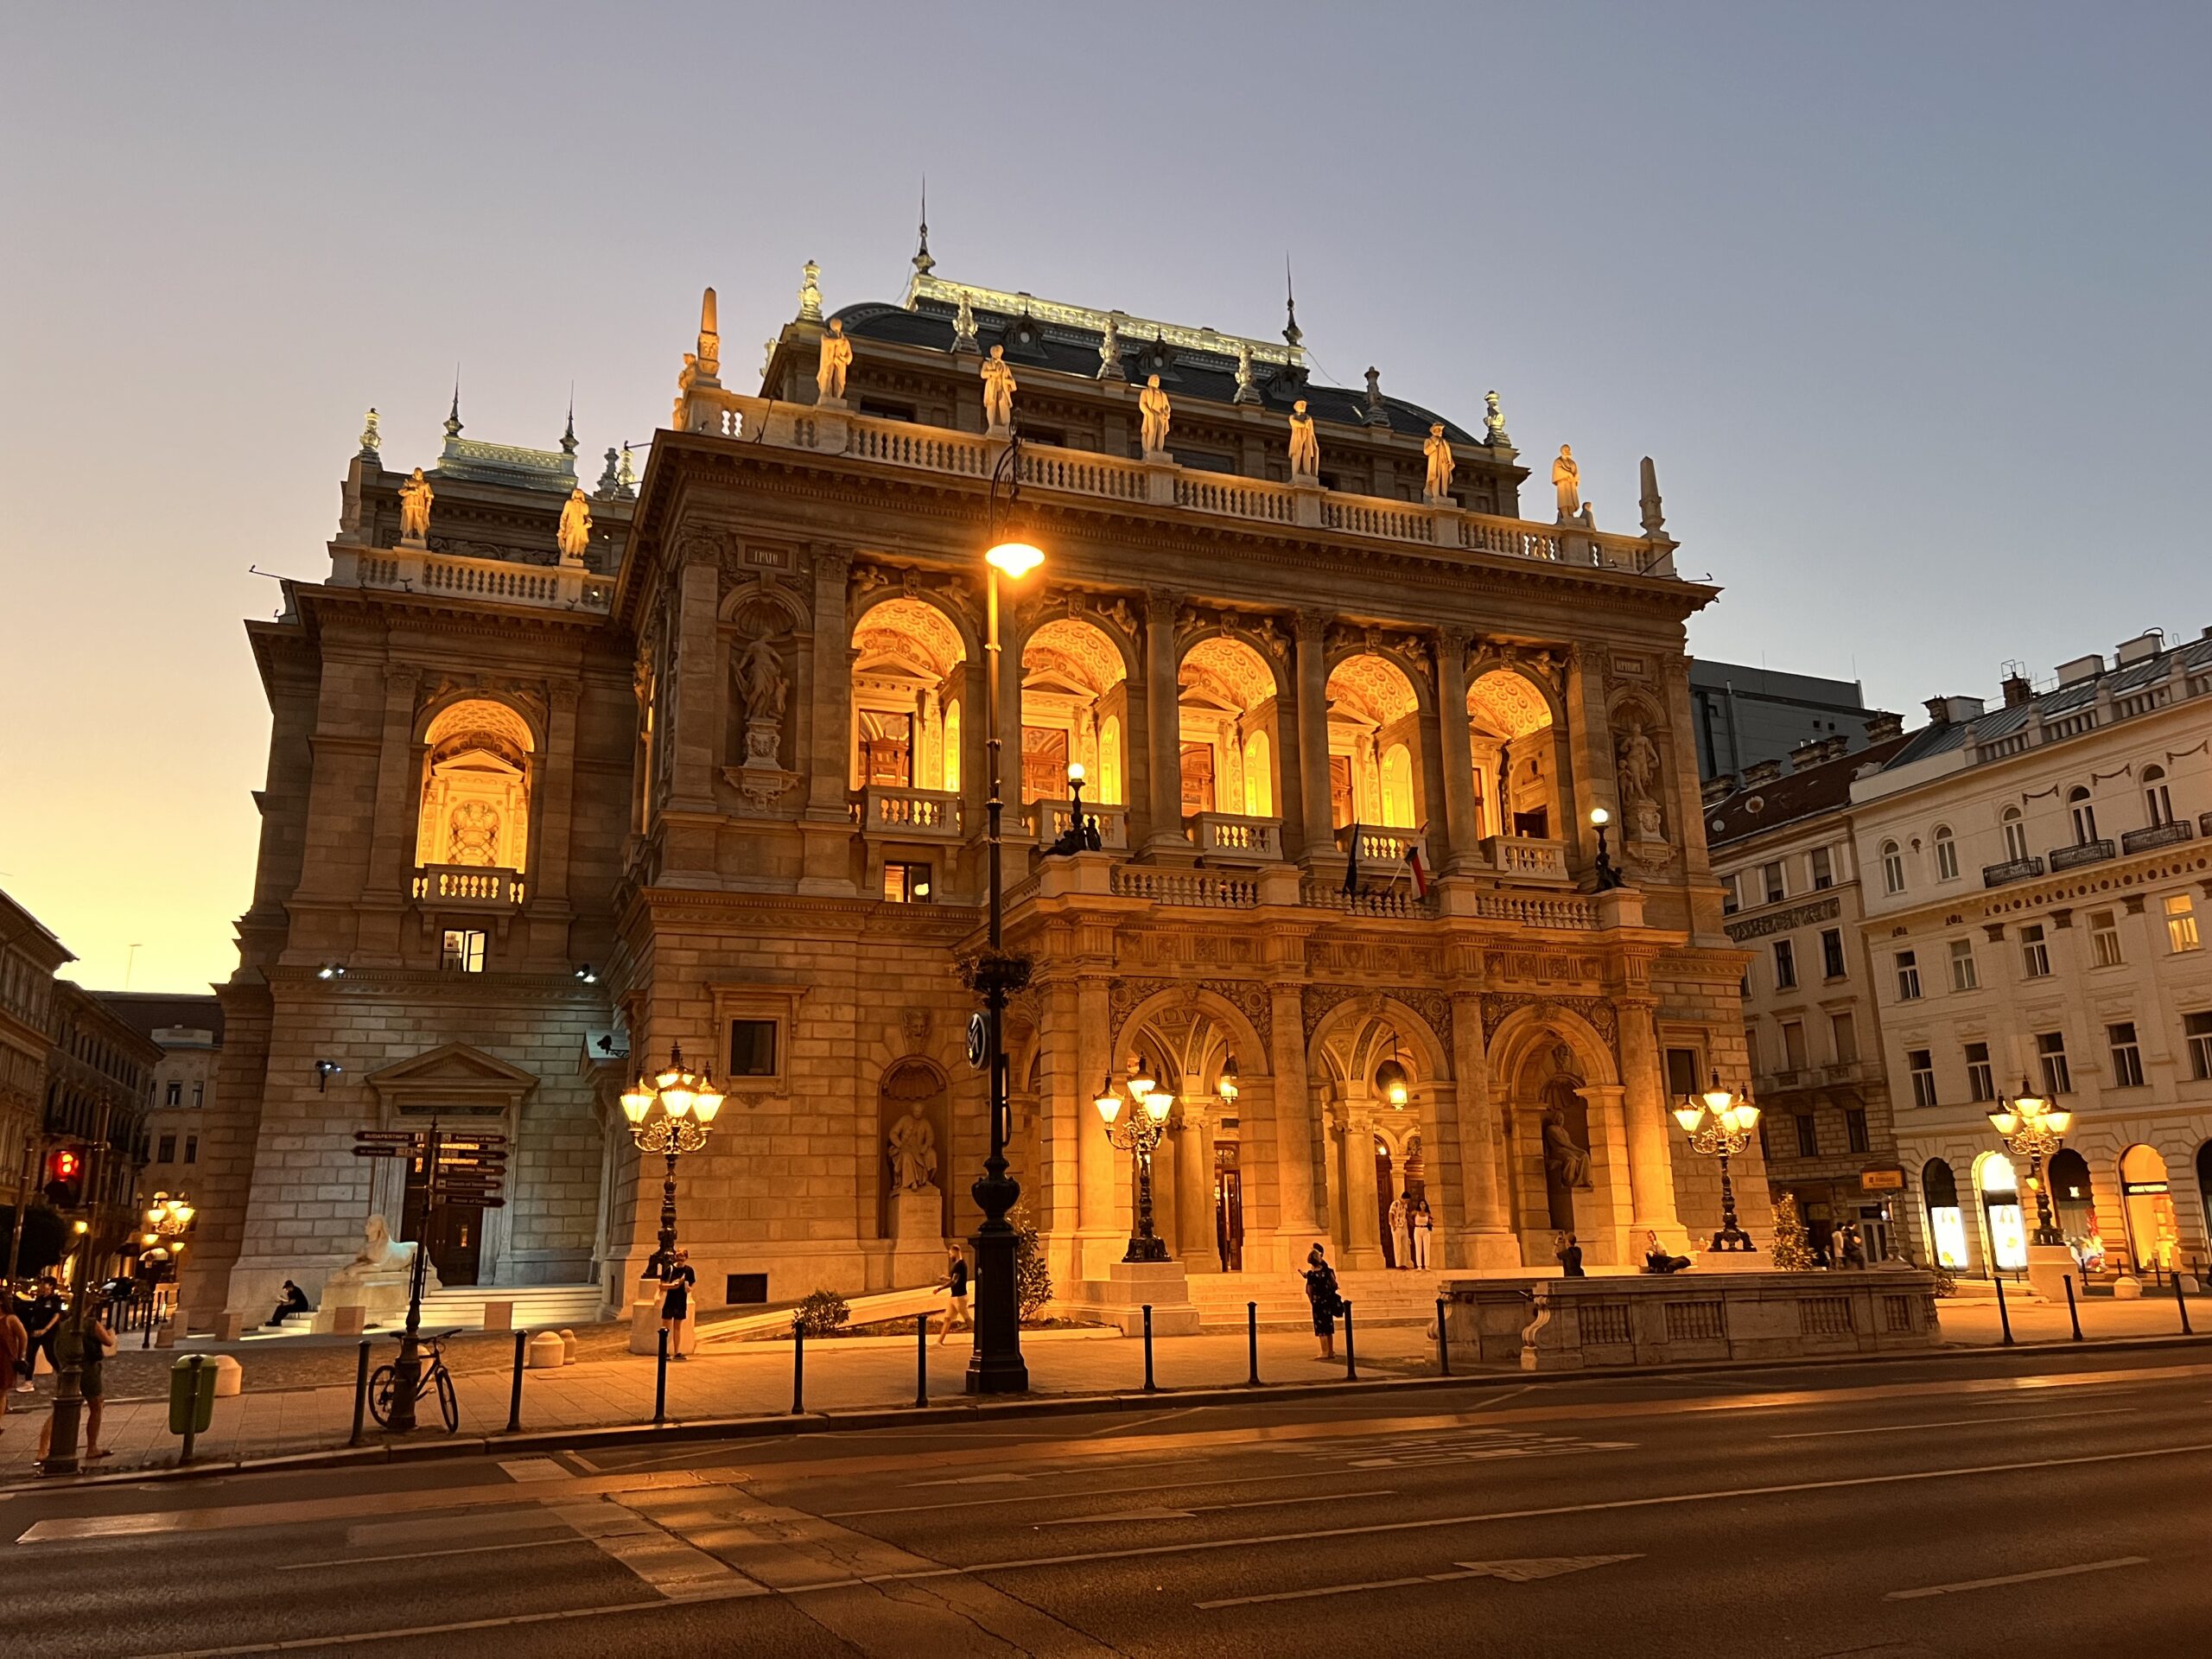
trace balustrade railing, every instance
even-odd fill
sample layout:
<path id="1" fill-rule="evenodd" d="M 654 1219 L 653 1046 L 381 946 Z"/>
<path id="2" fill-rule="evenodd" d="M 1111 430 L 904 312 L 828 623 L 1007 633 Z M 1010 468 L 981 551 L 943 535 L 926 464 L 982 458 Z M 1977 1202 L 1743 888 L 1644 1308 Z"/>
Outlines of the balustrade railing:
<path id="1" fill-rule="evenodd" d="M 2187 820 L 2169 820 L 2164 823 L 2126 832 L 2120 837 L 2123 852 L 2130 855 L 2187 842 L 2195 838 L 2195 828 Z"/>
<path id="2" fill-rule="evenodd" d="M 1480 919 L 1510 922 L 1521 926 L 1560 930 L 1593 931 L 1600 926 L 1599 909 L 1592 899 L 1578 896 L 1529 894 L 1505 893 L 1478 893 L 1474 897 L 1474 913 Z"/>
<path id="3" fill-rule="evenodd" d="M 1357 915 L 1396 919 L 1425 919 L 1439 913 L 1433 899 L 1421 897 L 1408 882 L 1346 893 L 1340 885 L 1309 879 L 1300 884 L 1301 902 L 1307 907 L 1331 910 Z"/>
<path id="4" fill-rule="evenodd" d="M 1338 850 L 1351 853 L 1355 830 L 1358 836 L 1357 856 L 1363 868 L 1403 863 L 1409 848 L 1420 850 L 1425 868 L 1433 868 L 1427 859 L 1426 836 L 1422 830 L 1362 824 L 1338 828 L 1333 834 Z"/>
<path id="5" fill-rule="evenodd" d="M 418 867 L 413 874 L 411 888 L 415 899 L 455 907 L 499 908 L 520 905 L 524 898 L 524 884 L 521 873 L 506 868 L 439 864 Z"/>
<path id="6" fill-rule="evenodd" d="M 1043 844 L 1055 841 L 1069 828 L 1072 817 L 1072 805 L 1066 800 L 1039 800 L 1027 803 L 1021 810 L 1030 834 Z M 1096 821 L 1103 851 L 1126 851 L 1128 846 L 1128 808 L 1125 805 L 1085 801 L 1084 817 Z"/>
<path id="7" fill-rule="evenodd" d="M 605 613 L 610 608 L 614 580 L 574 565 L 542 565 L 435 551 L 404 545 L 390 549 L 354 549 L 342 546 L 334 549 L 333 583 L 543 608 Z"/>
<path id="8" fill-rule="evenodd" d="M 1273 863 L 1281 861 L 1280 819 L 1209 812 L 1187 816 L 1184 822 L 1202 857 L 1217 863 Z"/>
<path id="9" fill-rule="evenodd" d="M 2012 860 L 1984 867 L 1981 875 L 1986 887 L 1994 887 L 2018 880 L 2034 878 L 2044 874 L 2044 862 L 2040 857 L 2031 855 L 2023 858 Z"/>
<path id="10" fill-rule="evenodd" d="M 1112 870 L 1112 890 L 1116 896 L 1139 899 L 1171 906 L 1238 909 L 1255 907 L 1259 902 L 1259 885 L 1255 880 L 1214 874 L 1201 871 L 1183 871 L 1122 864 Z"/>
<path id="11" fill-rule="evenodd" d="M 1516 879 L 1565 881 L 1568 879 L 1565 842 L 1558 841 L 1516 836 L 1488 837 L 1480 843 L 1484 860 L 1500 874 Z"/>
<path id="12" fill-rule="evenodd" d="M 957 792 L 925 791 L 873 785 L 861 791 L 858 820 L 864 833 L 912 838 L 956 840 L 962 833 L 962 798 Z"/>
<path id="13" fill-rule="evenodd" d="M 2049 869 L 2055 873 L 2112 859 L 2116 855 L 2115 844 L 2109 839 L 2098 839 L 2051 850 L 2047 855 Z"/>

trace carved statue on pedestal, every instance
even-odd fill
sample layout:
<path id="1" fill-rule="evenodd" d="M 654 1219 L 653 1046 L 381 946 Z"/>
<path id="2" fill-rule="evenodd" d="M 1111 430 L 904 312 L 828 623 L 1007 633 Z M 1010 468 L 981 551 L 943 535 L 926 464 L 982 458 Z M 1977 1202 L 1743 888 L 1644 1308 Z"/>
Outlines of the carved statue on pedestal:
<path id="1" fill-rule="evenodd" d="M 1142 448 L 1147 456 L 1166 453 L 1172 411 L 1169 397 L 1160 387 L 1159 375 L 1147 376 L 1147 384 L 1139 398 Z"/>
<path id="2" fill-rule="evenodd" d="M 1096 378 L 1103 381 L 1120 381 L 1125 377 L 1122 359 L 1122 347 L 1118 327 L 1119 312 L 1108 313 L 1103 325 L 1098 353 L 1101 362 Z"/>
<path id="3" fill-rule="evenodd" d="M 1565 524 L 1576 517 L 1580 505 L 1579 467 L 1572 454 L 1571 446 L 1562 444 L 1552 472 L 1552 479 L 1557 493 L 1557 507 L 1559 521 Z"/>
<path id="4" fill-rule="evenodd" d="M 843 334 L 842 321 L 832 319 L 821 339 L 817 380 L 819 403 L 829 406 L 843 404 L 847 372 L 855 357 L 853 344 Z"/>
<path id="5" fill-rule="evenodd" d="M 975 315 L 968 296 L 963 290 L 960 296 L 954 320 L 954 336 L 952 350 L 956 354 L 964 352 L 973 352 L 979 349 Z"/>
<path id="6" fill-rule="evenodd" d="M 1456 462 L 1442 423 L 1432 423 L 1423 448 L 1427 461 L 1426 492 L 1430 499 L 1439 501 L 1447 499 Z"/>
<path id="7" fill-rule="evenodd" d="M 799 291 L 800 309 L 798 315 L 802 321 L 820 321 L 823 315 L 821 291 L 818 283 L 820 267 L 817 262 L 810 260 L 804 264 L 802 286 Z"/>
<path id="8" fill-rule="evenodd" d="M 1011 366 L 1004 361 L 1002 345 L 994 345 L 980 368 L 987 424 L 994 430 L 1002 430 L 1011 427 L 1013 400 L 1017 384 Z"/>
<path id="9" fill-rule="evenodd" d="M 1617 762 L 1620 791 L 1629 837 L 1639 841 L 1664 840 L 1664 822 L 1656 791 L 1661 758 L 1659 750 L 1648 735 L 1641 721 L 1630 720 L 1617 747 Z"/>
<path id="10" fill-rule="evenodd" d="M 1306 400 L 1300 399 L 1295 404 L 1289 417 L 1289 456 L 1291 469 L 1294 478 L 1311 480 L 1318 479 L 1320 458 L 1320 449 L 1313 418 L 1307 412 Z"/>
<path id="11" fill-rule="evenodd" d="M 1555 1103 L 1544 1108 L 1541 1119 L 1543 1161 L 1550 1217 L 1554 1226 L 1571 1228 L 1574 1225 L 1573 1192 L 1593 1190 L 1590 1153 L 1573 1140 L 1564 1106 Z"/>
<path id="12" fill-rule="evenodd" d="M 1485 394 L 1486 414 L 1484 419 L 1487 442 L 1492 447 L 1503 448 L 1511 447 L 1500 405 L 1499 394 L 1493 389 Z"/>
<path id="13" fill-rule="evenodd" d="M 435 493 L 426 480 L 423 469 L 418 466 L 398 489 L 403 544 L 415 546 L 425 545 Z"/>
<path id="14" fill-rule="evenodd" d="M 905 1116 L 895 1121 L 888 1132 L 887 1147 L 893 1194 L 932 1189 L 938 1162 L 935 1131 L 917 1103 Z"/>
<path id="15" fill-rule="evenodd" d="M 563 563 L 582 563 L 588 550 L 592 528 L 588 499 L 579 485 L 575 486 L 563 507 L 558 524 L 557 542 L 560 555 Z"/>
<path id="16" fill-rule="evenodd" d="M 737 664 L 736 677 L 746 710 L 746 766 L 779 767 L 781 733 L 790 686 L 776 639 L 764 632 L 747 645 Z"/>

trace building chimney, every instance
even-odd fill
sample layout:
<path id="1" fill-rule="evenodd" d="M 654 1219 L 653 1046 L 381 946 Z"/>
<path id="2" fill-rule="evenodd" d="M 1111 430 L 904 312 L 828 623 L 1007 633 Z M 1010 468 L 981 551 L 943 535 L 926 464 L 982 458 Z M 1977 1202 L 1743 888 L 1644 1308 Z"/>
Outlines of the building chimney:
<path id="1" fill-rule="evenodd" d="M 2031 684 L 2023 674 L 2016 672 L 2007 676 L 2001 683 L 2004 707 L 2007 709 L 2020 707 L 2032 701 L 2034 695 Z"/>
<path id="2" fill-rule="evenodd" d="M 1827 756 L 1827 742 L 1825 738 L 1815 736 L 1793 747 L 1789 752 L 1789 760 L 1793 772 L 1802 772 L 1822 762 Z"/>
<path id="3" fill-rule="evenodd" d="M 1900 735 L 1904 730 L 1903 716 L 1891 712 L 1875 712 L 1864 723 L 1865 730 L 1870 741 L 1881 741 Z"/>
<path id="4" fill-rule="evenodd" d="M 1745 767 L 1742 774 L 1743 785 L 1747 788 L 1767 785 L 1777 781 L 1782 774 L 1782 762 L 1777 760 L 1762 760 Z"/>
<path id="5" fill-rule="evenodd" d="M 1840 759 L 1849 753 L 1852 741 L 1848 734 L 1839 734 L 1828 737 L 1826 745 L 1826 758 L 1829 760 Z"/>
<path id="6" fill-rule="evenodd" d="M 1709 807 L 1716 804 L 1736 791 L 1738 785 L 1737 776 L 1732 773 L 1724 773 L 1706 780 L 1701 788 L 1701 801 L 1704 805 Z"/>

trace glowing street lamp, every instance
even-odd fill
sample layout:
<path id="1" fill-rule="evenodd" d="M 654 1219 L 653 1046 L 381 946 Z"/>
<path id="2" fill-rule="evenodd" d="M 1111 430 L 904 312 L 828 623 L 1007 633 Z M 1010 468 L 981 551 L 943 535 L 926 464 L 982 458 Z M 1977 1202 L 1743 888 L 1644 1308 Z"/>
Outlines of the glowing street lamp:
<path id="1" fill-rule="evenodd" d="M 2031 1161 L 2030 1185 L 2036 1195 L 2038 1221 L 2033 1241 L 2038 1246 L 2063 1246 L 2065 1239 L 2055 1224 L 2044 1172 L 2044 1160 L 2058 1150 L 2071 1123 L 2071 1110 L 2052 1108 L 2049 1101 L 2031 1092 L 2024 1077 L 2018 1095 L 1991 1109 L 1986 1116 L 2001 1140 L 2015 1156 L 2025 1155 Z"/>
<path id="2" fill-rule="evenodd" d="M 1739 1096 L 1722 1086 L 1716 1069 L 1709 1089 L 1700 1096 L 1687 1096 L 1673 1113 L 1697 1153 L 1719 1157 L 1724 1226 L 1713 1236 L 1710 1248 L 1714 1251 L 1754 1252 L 1757 1247 L 1738 1224 L 1728 1160 L 1747 1148 L 1761 1114 L 1758 1107 L 1746 1096 Z"/>
<path id="3" fill-rule="evenodd" d="M 693 1072 L 684 1065 L 679 1044 L 671 1044 L 671 1062 L 650 1080 L 642 1077 L 620 1097 L 634 1145 L 643 1153 L 664 1155 L 665 1169 L 657 1250 L 648 1262 L 648 1272 L 658 1275 L 673 1265 L 677 1242 L 676 1176 L 679 1157 L 704 1147 L 724 1098 L 708 1072 Z"/>
<path id="4" fill-rule="evenodd" d="M 1124 1102 L 1109 1080 L 1093 1101 L 1110 1145 L 1132 1154 L 1134 1167 L 1134 1229 L 1122 1260 L 1127 1262 L 1163 1262 L 1171 1259 L 1164 1241 L 1155 1233 L 1152 1181 L 1152 1154 L 1164 1136 L 1175 1096 L 1159 1090 L 1135 1056 L 1131 1057 L 1126 1088 L 1137 1108 L 1122 1116 Z"/>
<path id="5" fill-rule="evenodd" d="M 1626 878 L 1614 865 L 1610 856 L 1607 842 L 1607 829 L 1611 820 L 1611 811 L 1602 806 L 1595 806 L 1589 812 L 1588 820 L 1595 832 L 1598 844 L 1592 868 L 1596 874 L 1595 891 L 1605 892 L 1618 889 L 1625 885 Z"/>

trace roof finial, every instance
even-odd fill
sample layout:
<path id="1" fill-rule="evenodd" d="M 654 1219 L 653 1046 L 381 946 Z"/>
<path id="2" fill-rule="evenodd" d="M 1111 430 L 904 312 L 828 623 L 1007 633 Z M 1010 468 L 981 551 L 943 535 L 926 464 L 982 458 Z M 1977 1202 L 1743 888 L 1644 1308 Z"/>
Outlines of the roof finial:
<path id="1" fill-rule="evenodd" d="M 1379 385 L 1379 371 L 1371 365 L 1365 373 L 1366 390 L 1364 421 L 1369 425 L 1388 426 L 1390 421 Z"/>
<path id="2" fill-rule="evenodd" d="M 928 227 L 926 215 L 926 174 L 922 178 L 920 218 L 918 251 L 912 262 L 918 276 L 926 276 L 933 268 L 935 263 L 930 253 L 928 241 Z"/>
<path id="3" fill-rule="evenodd" d="M 610 446 L 605 452 L 605 467 L 596 486 L 595 495 L 601 499 L 613 499 L 620 487 L 618 471 L 618 450 Z"/>
<path id="4" fill-rule="evenodd" d="M 578 442 L 574 429 L 574 386 L 572 382 L 565 429 L 560 445 L 563 453 L 573 458 L 578 447 Z"/>
<path id="5" fill-rule="evenodd" d="M 820 269 L 818 263 L 810 259 L 804 264 L 799 296 L 800 306 L 798 318 L 804 321 L 819 321 L 823 319 L 822 297 L 818 282 Z"/>
<path id="6" fill-rule="evenodd" d="M 1647 537 L 1655 539 L 1663 538 L 1665 534 L 1662 505 L 1656 478 L 1656 467 L 1652 458 L 1646 456 L 1641 461 L 1641 522 Z"/>
<path id="7" fill-rule="evenodd" d="M 1295 314 L 1294 287 L 1293 283 L 1290 256 L 1286 252 L 1287 324 L 1282 335 L 1294 351 L 1299 348 L 1302 340 L 1302 333 L 1298 327 Z"/>
<path id="8" fill-rule="evenodd" d="M 1498 448 L 1511 448 L 1511 443 L 1502 412 L 1498 393 L 1493 390 L 1485 393 L 1485 415 L 1486 442 L 1491 447 Z"/>
<path id="9" fill-rule="evenodd" d="M 632 499 L 636 494 L 636 475 L 632 466 L 632 446 L 626 440 L 621 447 L 617 475 L 620 497 Z"/>
<path id="10" fill-rule="evenodd" d="M 718 384 L 720 338 L 718 329 L 717 300 L 715 289 L 710 286 L 703 289 L 695 361 L 697 376 L 709 385 Z"/>
<path id="11" fill-rule="evenodd" d="M 463 425 L 459 414 L 460 366 L 457 363 L 451 408 L 447 420 L 444 424 L 444 429 L 448 441 L 457 439 L 463 429 Z"/>
<path id="12" fill-rule="evenodd" d="M 367 410 L 363 430 L 360 436 L 359 458 L 376 461 L 378 458 L 380 448 L 379 419 L 377 409 L 372 406 Z"/>

